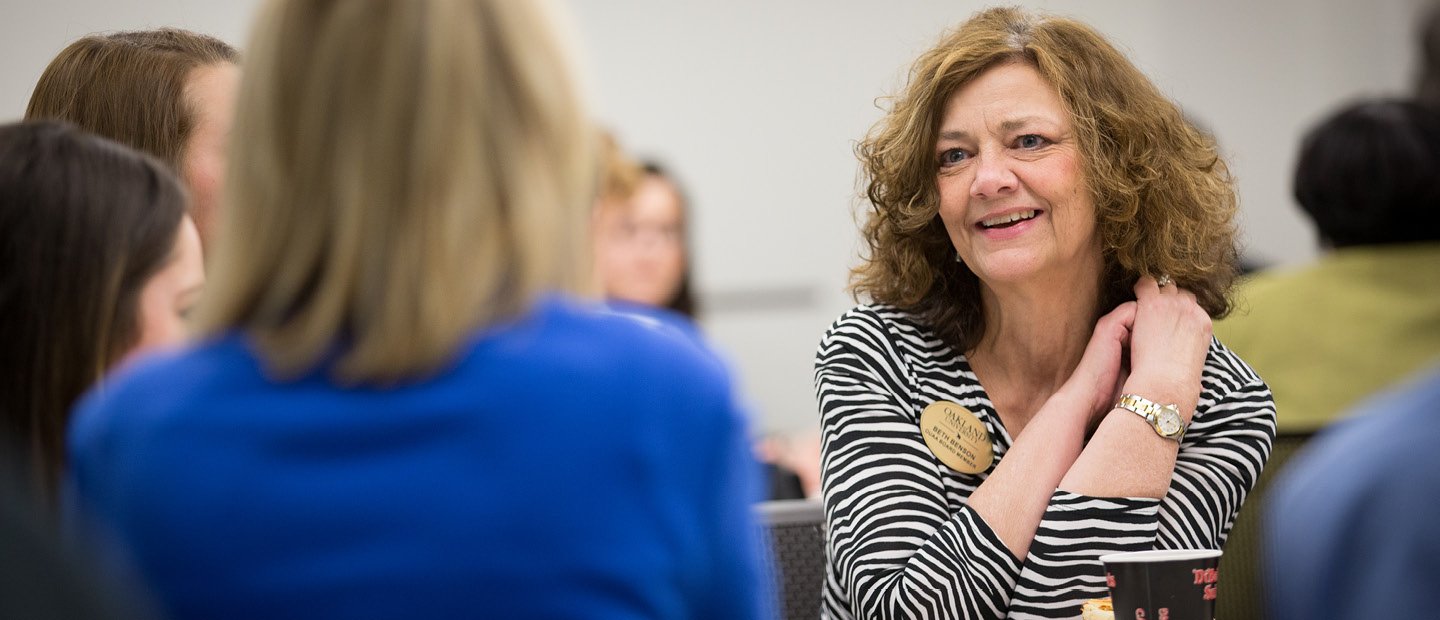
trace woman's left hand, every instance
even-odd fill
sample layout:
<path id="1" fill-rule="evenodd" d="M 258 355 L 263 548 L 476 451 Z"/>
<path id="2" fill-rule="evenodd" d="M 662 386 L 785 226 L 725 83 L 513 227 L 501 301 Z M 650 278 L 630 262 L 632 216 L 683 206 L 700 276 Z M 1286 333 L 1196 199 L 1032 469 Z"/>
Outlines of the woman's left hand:
<path id="1" fill-rule="evenodd" d="M 1193 294 L 1171 283 L 1161 287 L 1154 278 L 1141 277 L 1135 286 L 1137 300 L 1129 344 L 1130 372 L 1122 391 L 1156 402 L 1176 405 L 1187 424 L 1193 417 L 1199 399 L 1201 376 L 1211 340 L 1211 321 Z M 1164 497 L 1168 491 L 1178 453 L 1178 442 L 1158 438 L 1154 430 L 1132 413 L 1113 406 L 1061 481 L 1059 488 L 1083 495 L 1103 497 Z"/>

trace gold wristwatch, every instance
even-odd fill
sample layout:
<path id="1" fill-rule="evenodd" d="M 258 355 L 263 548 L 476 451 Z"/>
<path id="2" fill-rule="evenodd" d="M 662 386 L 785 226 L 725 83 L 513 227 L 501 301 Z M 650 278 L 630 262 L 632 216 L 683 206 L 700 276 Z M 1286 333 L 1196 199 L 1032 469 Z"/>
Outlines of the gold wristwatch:
<path id="1" fill-rule="evenodd" d="M 1121 394 L 1114 407 L 1125 409 L 1135 413 L 1145 419 L 1160 436 L 1169 439 L 1180 442 L 1186 430 L 1186 425 L 1176 404 L 1159 404 L 1134 394 Z"/>

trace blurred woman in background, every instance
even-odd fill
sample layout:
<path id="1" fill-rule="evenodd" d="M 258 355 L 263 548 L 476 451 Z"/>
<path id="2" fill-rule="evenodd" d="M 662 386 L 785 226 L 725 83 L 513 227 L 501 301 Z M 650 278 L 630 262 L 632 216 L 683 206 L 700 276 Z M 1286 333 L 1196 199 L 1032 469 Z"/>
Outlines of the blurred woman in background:
<path id="1" fill-rule="evenodd" d="M 0 128 L 0 343 L 0 417 L 8 439 L 21 448 L 41 495 L 53 499 L 64 464 L 64 436 L 73 402 L 111 368 L 136 352 L 178 343 L 187 335 L 184 319 L 198 299 L 204 279 L 198 234 L 186 211 L 185 191 L 163 164 L 132 149 L 55 122 L 9 124 Z"/>
<path id="2" fill-rule="evenodd" d="M 220 244 L 200 321 L 206 340 L 188 352 L 138 367 L 81 404 L 71 436 L 76 503 L 118 537 L 175 618 L 495 617 L 500 618 L 757 618 L 769 603 L 751 505 L 759 479 L 724 369 L 677 334 L 568 296 L 588 281 L 586 237 L 596 164 L 593 131 L 547 3 L 524 0 L 270 0 L 258 17 L 241 90 Z"/>
<path id="3" fill-rule="evenodd" d="M 170 166 L 184 181 L 190 194 L 195 222 L 207 247 L 213 243 L 220 194 L 224 184 L 225 155 L 239 74 L 237 50 L 219 39 L 176 28 L 89 35 L 70 44 L 46 67 L 33 92 L 25 114 L 26 119 L 57 119 L 153 155 Z"/>
<path id="4" fill-rule="evenodd" d="M 675 181 L 659 164 L 634 162 L 607 137 L 606 177 L 597 203 L 593 241 L 596 273 L 604 296 L 609 300 L 651 308 L 664 308 L 694 320 L 697 314 L 697 306 L 691 286 L 691 263 L 688 243 L 687 202 Z"/>

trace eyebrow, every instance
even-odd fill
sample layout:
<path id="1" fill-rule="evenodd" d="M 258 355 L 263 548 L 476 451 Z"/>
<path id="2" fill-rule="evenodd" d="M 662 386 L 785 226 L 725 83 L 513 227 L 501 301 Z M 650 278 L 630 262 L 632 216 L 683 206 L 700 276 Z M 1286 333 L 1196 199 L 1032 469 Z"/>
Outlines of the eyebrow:
<path id="1" fill-rule="evenodd" d="M 1023 128 L 1035 122 L 1047 122 L 1045 118 L 1032 115 L 1003 120 L 999 125 L 999 130 L 1003 133 L 1015 131 Z M 962 130 L 947 130 L 939 132 L 939 139 L 949 141 L 964 141 L 974 138 L 970 133 Z"/>

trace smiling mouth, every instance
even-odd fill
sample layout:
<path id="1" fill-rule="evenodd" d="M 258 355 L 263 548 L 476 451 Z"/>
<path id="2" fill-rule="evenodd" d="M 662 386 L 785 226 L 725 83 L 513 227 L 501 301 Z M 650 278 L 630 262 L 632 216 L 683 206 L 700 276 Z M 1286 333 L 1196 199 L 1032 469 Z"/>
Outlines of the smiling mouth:
<path id="1" fill-rule="evenodd" d="M 1036 210 L 1027 210 L 1012 213 L 984 220 L 979 223 L 979 226 L 984 229 L 990 229 L 1005 228 L 1013 226 L 1021 222 L 1035 218 L 1039 212 Z"/>

